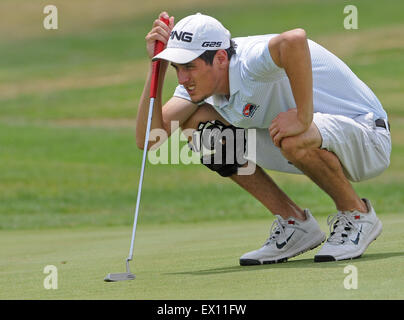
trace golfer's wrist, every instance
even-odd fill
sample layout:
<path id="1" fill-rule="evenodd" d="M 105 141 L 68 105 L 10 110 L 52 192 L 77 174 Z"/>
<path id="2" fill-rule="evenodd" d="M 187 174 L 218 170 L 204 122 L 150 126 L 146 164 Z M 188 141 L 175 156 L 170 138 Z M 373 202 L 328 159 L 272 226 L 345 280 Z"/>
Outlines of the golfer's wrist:
<path id="1" fill-rule="evenodd" d="M 304 112 L 300 111 L 300 113 L 298 110 L 297 117 L 298 119 L 301 124 L 307 129 L 309 128 L 313 120 L 313 112 L 309 112 L 305 111 Z"/>

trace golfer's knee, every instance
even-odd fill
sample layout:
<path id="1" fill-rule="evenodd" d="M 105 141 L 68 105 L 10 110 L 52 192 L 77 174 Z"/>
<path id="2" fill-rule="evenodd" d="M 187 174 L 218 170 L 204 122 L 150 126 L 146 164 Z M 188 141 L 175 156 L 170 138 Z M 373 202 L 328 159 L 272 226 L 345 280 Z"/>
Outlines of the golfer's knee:
<path id="1" fill-rule="evenodd" d="M 297 162 L 301 161 L 304 157 L 306 153 L 306 149 L 303 143 L 301 138 L 298 136 L 295 136 L 291 137 L 287 137 L 282 139 L 281 144 L 281 151 L 284 157 L 287 159 L 292 162 Z"/>

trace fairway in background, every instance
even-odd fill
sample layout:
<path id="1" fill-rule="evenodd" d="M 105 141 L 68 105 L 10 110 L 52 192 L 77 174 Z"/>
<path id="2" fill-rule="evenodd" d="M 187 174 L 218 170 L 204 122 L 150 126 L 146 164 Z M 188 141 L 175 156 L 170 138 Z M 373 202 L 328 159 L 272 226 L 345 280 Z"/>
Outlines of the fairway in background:
<path id="1" fill-rule="evenodd" d="M 134 6 L 128 1 L 117 1 L 113 4 L 107 1 L 55 1 L 60 16 L 58 31 L 46 31 L 41 25 L 43 1 L 34 2 L 20 1 L 21 10 L 15 11 L 16 1 L 1 1 L 2 12 L 9 12 L 8 22 L 19 25 L 13 29 L 18 36 L 13 37 L 2 27 L 1 31 L 5 39 L 0 45 L 0 159 L 2 167 L 8 169 L 0 171 L 0 229 L 63 227 L 94 225 L 126 225 L 131 223 L 139 172 L 141 152 L 134 144 L 134 126 L 137 105 L 148 66 L 145 56 L 144 37 L 156 15 L 165 5 L 160 1 Z M 391 1 L 388 7 L 376 1 L 358 1 L 360 20 L 359 29 L 348 31 L 343 28 L 343 1 L 248 1 L 224 1 L 218 6 L 214 1 L 196 2 L 191 6 L 184 1 L 177 0 L 170 3 L 170 13 L 179 18 L 198 11 L 214 15 L 230 29 L 233 36 L 279 32 L 296 27 L 304 27 L 309 36 L 342 57 L 359 76 L 375 91 L 389 113 L 393 139 L 392 165 L 382 176 L 354 186 L 360 194 L 371 199 L 379 212 L 400 212 L 403 201 L 403 143 L 400 138 L 404 132 L 402 104 L 404 87 L 403 38 L 399 36 L 404 28 L 400 13 L 403 6 L 400 1 Z M 198 165 L 149 165 L 146 170 L 141 219 L 142 223 L 191 222 L 211 220 L 257 219 L 270 216 L 268 211 L 237 186 Z M 305 177 L 270 172 L 276 180 L 301 207 L 310 207 L 315 215 L 330 214 L 334 209 L 330 200 Z M 168 100 L 176 85 L 175 72 L 169 70 L 163 96 Z"/>

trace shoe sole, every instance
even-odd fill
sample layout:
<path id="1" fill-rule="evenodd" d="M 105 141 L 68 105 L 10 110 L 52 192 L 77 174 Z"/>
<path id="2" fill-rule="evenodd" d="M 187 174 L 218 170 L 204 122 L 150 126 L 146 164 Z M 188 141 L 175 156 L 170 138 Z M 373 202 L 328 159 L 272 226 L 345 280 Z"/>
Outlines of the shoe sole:
<path id="1" fill-rule="evenodd" d="M 249 266 L 265 264 L 272 264 L 285 262 L 289 259 L 287 258 L 283 258 L 276 260 L 264 261 L 260 262 L 259 260 L 249 259 L 240 259 L 240 266 Z"/>
<path id="2" fill-rule="evenodd" d="M 326 239 L 325 234 L 321 242 L 317 243 L 313 246 L 298 252 L 287 257 L 279 258 L 280 259 L 267 260 L 259 261 L 261 260 L 249 259 L 240 259 L 240 266 L 251 266 L 256 265 L 273 264 L 278 263 L 287 262 L 288 260 L 289 259 L 314 249 L 321 245 Z"/>
<path id="3" fill-rule="evenodd" d="M 358 251 L 351 256 L 344 256 L 337 258 L 333 256 L 329 255 L 316 255 L 314 258 L 314 262 L 327 262 L 334 261 L 351 260 L 360 258 L 364 252 L 373 241 L 375 241 L 382 231 L 382 224 L 380 220 L 379 220 L 376 225 L 373 231 L 371 232 L 374 234 L 369 237 L 373 240 L 371 240 L 363 246 L 363 248 Z"/>
<path id="4" fill-rule="evenodd" d="M 315 255 L 314 262 L 327 262 L 336 261 L 351 260 L 360 258 L 362 255 L 361 253 L 360 255 L 348 258 L 337 259 L 334 257 L 330 255 L 326 255 L 316 256 Z"/>

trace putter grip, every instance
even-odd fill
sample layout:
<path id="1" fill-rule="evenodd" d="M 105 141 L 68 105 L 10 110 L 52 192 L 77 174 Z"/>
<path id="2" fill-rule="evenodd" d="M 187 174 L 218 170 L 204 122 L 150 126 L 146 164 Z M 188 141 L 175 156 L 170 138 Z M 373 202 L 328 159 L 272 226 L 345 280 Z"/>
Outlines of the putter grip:
<path id="1" fill-rule="evenodd" d="M 156 98 L 157 89 L 158 83 L 158 77 L 159 73 L 160 61 L 158 60 L 159 61 L 154 61 L 152 67 L 152 74 L 150 90 L 150 98 Z M 160 42 L 161 41 L 156 41 L 156 43 L 154 51 L 154 56 L 161 52 L 164 48 L 164 43 Z M 167 26 L 169 24 L 169 20 L 165 18 L 161 17 L 160 20 L 164 22 Z"/>

